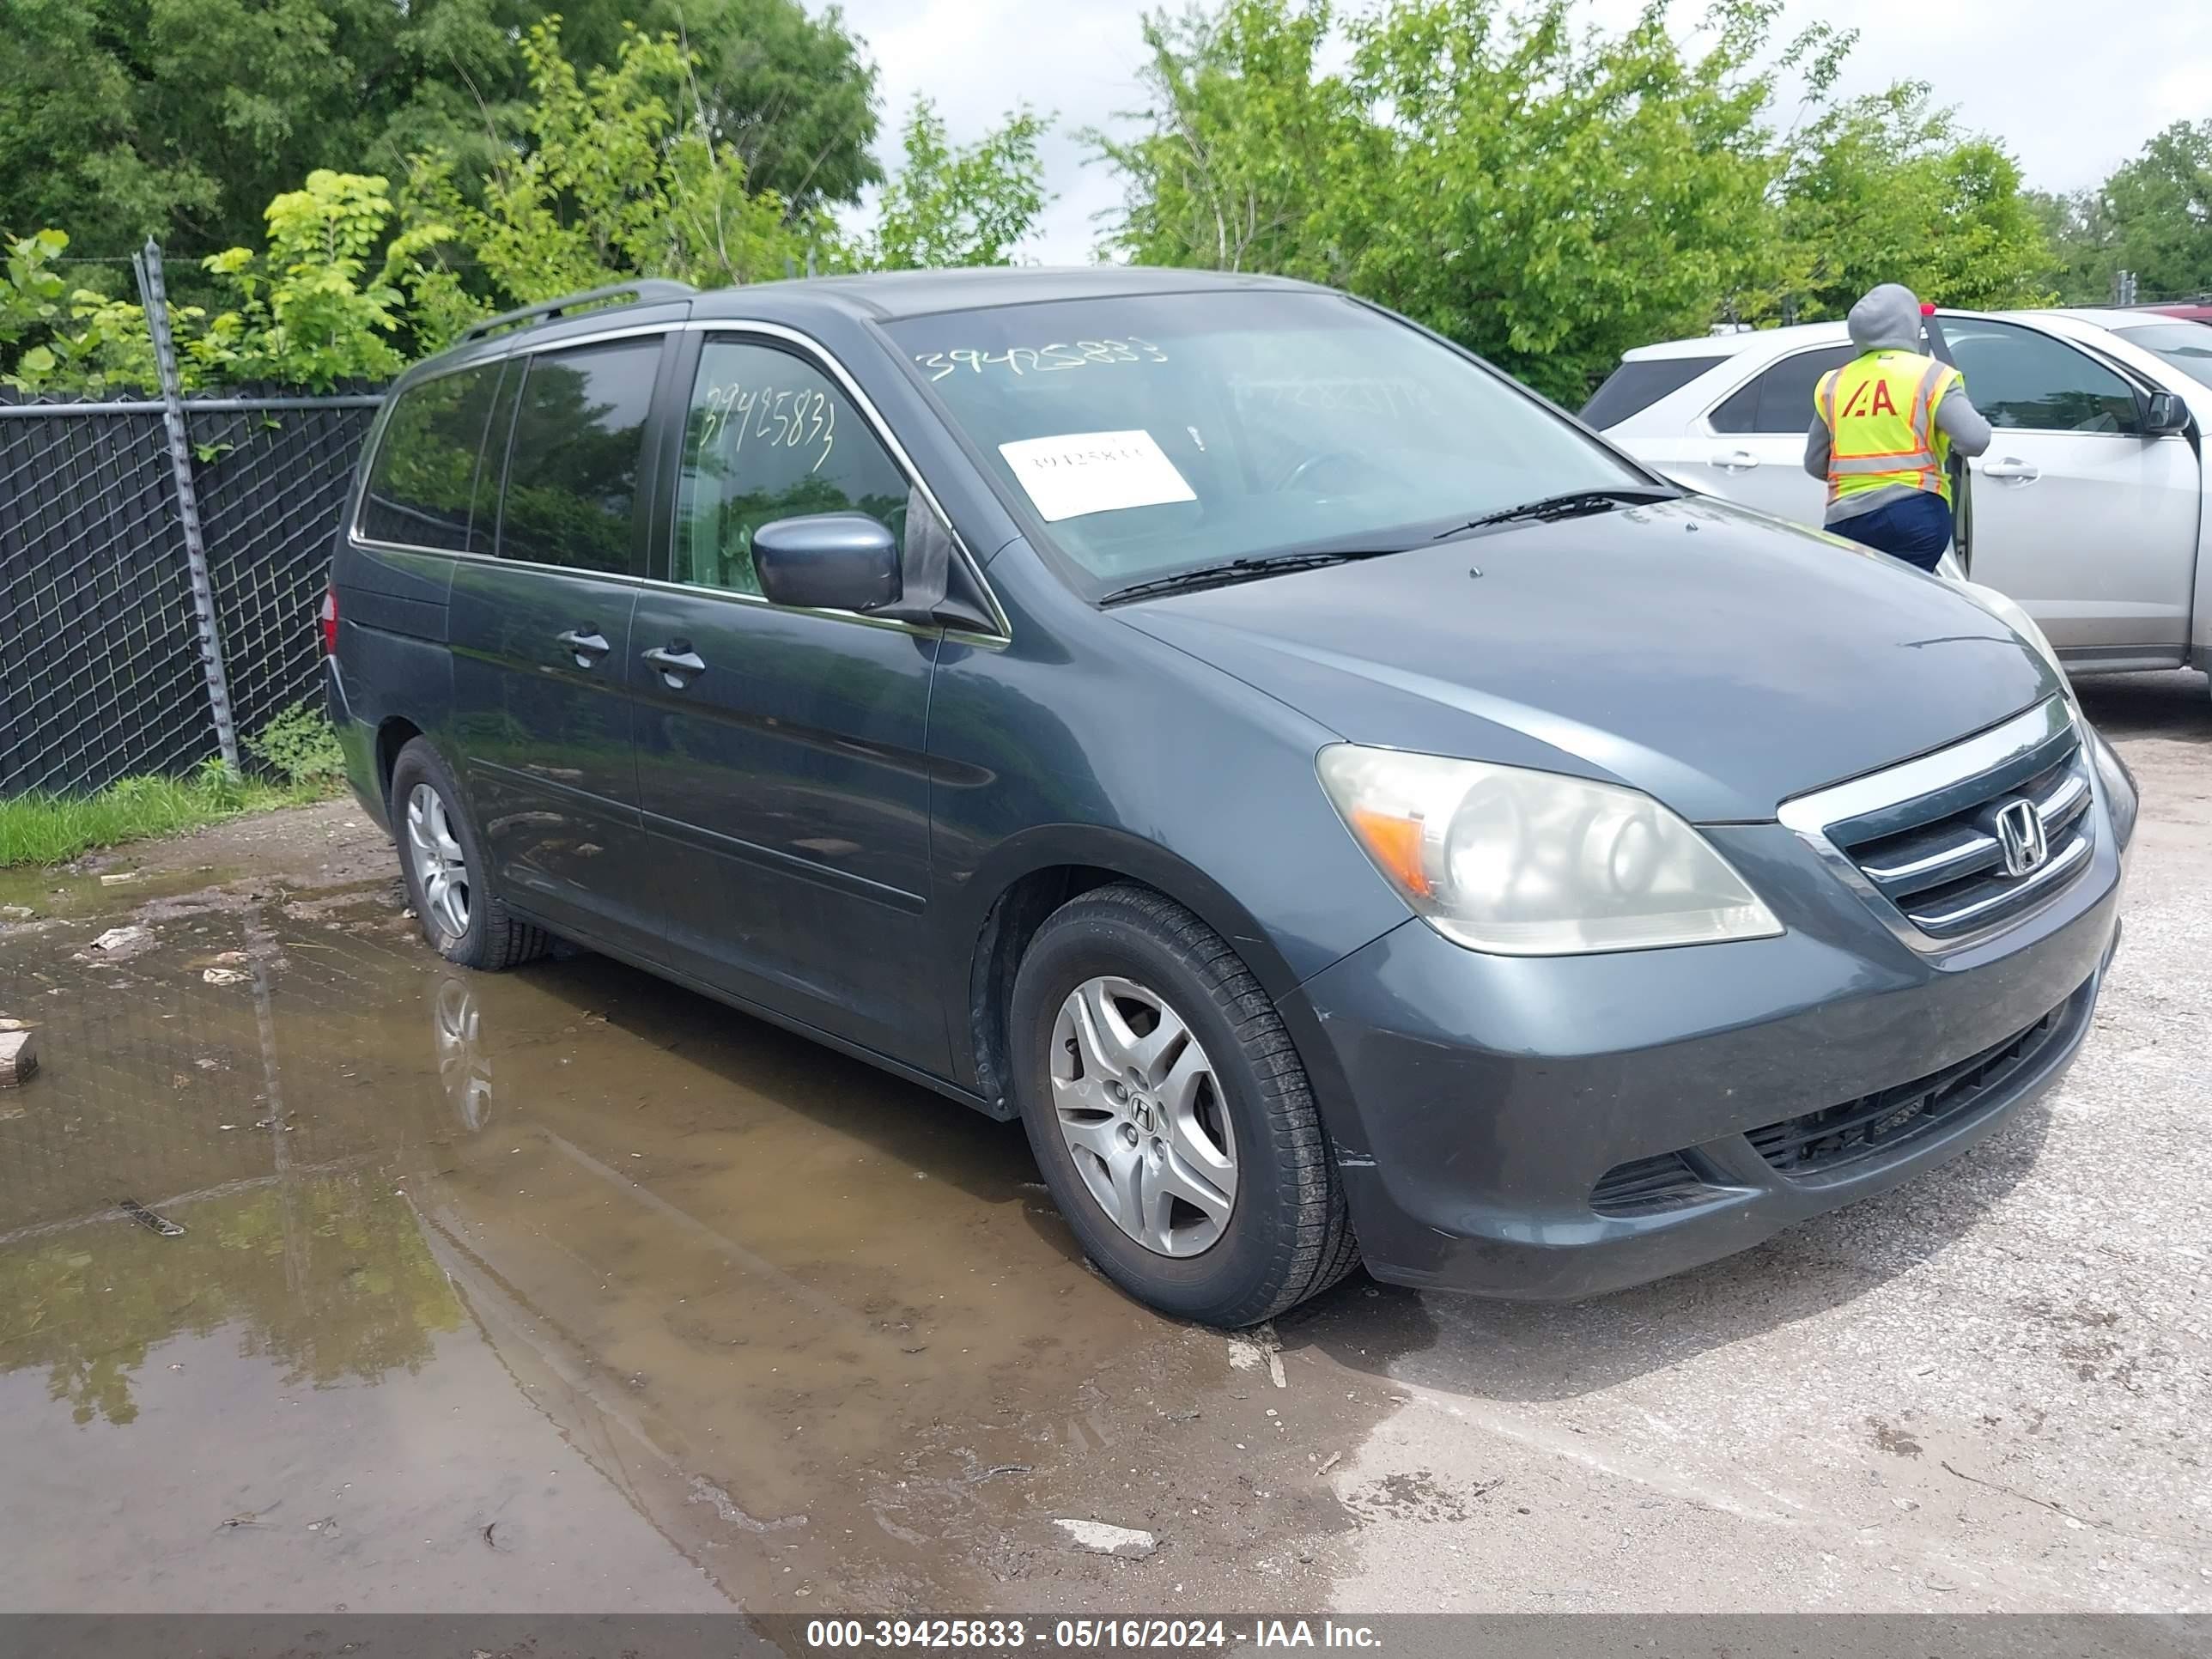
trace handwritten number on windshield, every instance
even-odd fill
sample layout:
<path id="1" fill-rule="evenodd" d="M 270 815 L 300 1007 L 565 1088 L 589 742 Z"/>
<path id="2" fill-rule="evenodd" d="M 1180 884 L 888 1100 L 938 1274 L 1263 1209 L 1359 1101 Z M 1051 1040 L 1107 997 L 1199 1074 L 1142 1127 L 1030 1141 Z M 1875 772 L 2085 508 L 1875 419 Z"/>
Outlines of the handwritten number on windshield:
<path id="1" fill-rule="evenodd" d="M 734 464 L 748 444 L 814 452 L 809 472 L 818 471 L 834 449 L 836 406 L 823 392 L 811 388 L 780 388 L 772 384 L 752 387 L 735 381 L 713 387 L 703 396 L 699 447 L 702 455 L 719 444 L 727 445 L 726 460 Z"/>
<path id="2" fill-rule="evenodd" d="M 916 362 L 930 372 L 933 383 L 966 369 L 980 375 L 990 368 L 1003 368 L 1016 377 L 1098 366 L 1127 363 L 1162 363 L 1169 361 L 1168 353 L 1148 340 L 1133 337 L 1050 343 L 1038 347 L 1018 346 L 995 352 L 964 348 L 914 355 Z"/>

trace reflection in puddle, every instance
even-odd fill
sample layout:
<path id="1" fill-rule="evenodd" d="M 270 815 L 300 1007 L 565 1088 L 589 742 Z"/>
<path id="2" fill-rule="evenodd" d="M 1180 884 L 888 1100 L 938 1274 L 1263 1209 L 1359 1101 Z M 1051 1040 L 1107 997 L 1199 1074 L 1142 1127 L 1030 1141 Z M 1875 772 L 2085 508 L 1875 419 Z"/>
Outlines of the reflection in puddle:
<path id="1" fill-rule="evenodd" d="M 1179 1408 L 1227 1375 L 1219 1339 L 1153 1319 L 1085 1271 L 1037 1183 L 1021 1135 L 812 1045 L 590 956 L 501 976 L 454 973 L 422 950 L 405 920 L 362 897 L 180 908 L 156 920 L 157 948 L 120 965 L 77 957 L 96 921 L 44 933 L 0 961 L 0 1012 L 40 1020 L 46 1070 L 0 1122 L 0 1605 L 77 1607 L 765 1605 L 917 1607 L 997 1599 L 1035 1572 L 1036 1516 L 1103 1484 L 1122 1512 L 1183 1513 L 1221 1481 L 1190 1444 L 1282 1427 Z M 80 1511 L 59 1536 L 36 1517 L 106 1480 L 135 1497 L 94 1535 Z M 163 1238 L 122 1216 L 128 1198 L 185 1228 Z M 205 964 L 237 951 L 249 971 L 210 983 Z M 238 1515 L 255 1516 L 256 1556 L 236 1547 Z"/>
<path id="2" fill-rule="evenodd" d="M 399 1197 L 348 1176 L 306 1176 L 191 1203 L 190 1227 L 179 1238 L 83 1238 L 79 1229 L 0 1253 L 0 1310 L 6 1310 L 0 1367 L 47 1367 L 49 1397 L 70 1404 L 74 1421 L 130 1425 L 139 1414 L 133 1391 L 151 1347 L 182 1333 L 200 1336 L 234 1326 L 241 1353 L 262 1356 L 283 1369 L 285 1384 L 379 1381 L 391 1370 L 416 1370 L 430 1357 L 433 1334 L 458 1328 L 462 1309 Z"/>
<path id="3" fill-rule="evenodd" d="M 442 978 L 434 996 L 436 1052 L 440 1079 L 447 1101 L 461 1129 L 472 1133 L 483 1127 L 488 1116 L 491 1091 L 490 1066 L 482 1049 L 481 1018 L 471 988 L 458 975 Z"/>

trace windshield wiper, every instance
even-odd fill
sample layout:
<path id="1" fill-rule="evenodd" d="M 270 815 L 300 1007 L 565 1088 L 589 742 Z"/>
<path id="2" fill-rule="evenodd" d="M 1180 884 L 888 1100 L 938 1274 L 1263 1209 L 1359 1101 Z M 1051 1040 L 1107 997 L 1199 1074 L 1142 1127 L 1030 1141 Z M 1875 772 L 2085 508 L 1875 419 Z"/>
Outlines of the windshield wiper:
<path id="1" fill-rule="evenodd" d="M 1304 569 L 1316 568 L 1407 550 L 1403 545 L 1352 548 L 1314 549 L 1259 556 L 1247 556 L 1173 573 L 1111 590 L 1099 602 L 1109 605 L 1170 593 L 1193 591 Z"/>
<path id="2" fill-rule="evenodd" d="M 1551 521 L 1612 510 L 1618 506 L 1649 504 L 1680 499 L 1686 492 L 1650 486 L 1626 486 L 1565 492 L 1480 516 L 1439 532 L 1433 539 L 1442 540 L 1490 526 L 1523 521 Z"/>

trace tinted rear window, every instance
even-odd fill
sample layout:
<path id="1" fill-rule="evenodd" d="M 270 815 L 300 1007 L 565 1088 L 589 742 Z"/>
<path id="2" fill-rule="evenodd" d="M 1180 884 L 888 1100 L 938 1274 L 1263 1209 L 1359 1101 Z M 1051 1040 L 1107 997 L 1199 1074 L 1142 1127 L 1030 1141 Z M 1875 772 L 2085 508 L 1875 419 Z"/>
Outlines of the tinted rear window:
<path id="1" fill-rule="evenodd" d="M 400 394 L 391 412 L 371 471 L 360 528 L 367 539 L 443 550 L 468 550 L 471 502 L 483 436 L 498 382 L 497 364 L 466 369 L 413 386 Z"/>
<path id="2" fill-rule="evenodd" d="M 1806 432 L 1814 415 L 1816 389 L 1821 376 L 1852 360 L 1857 354 L 1855 347 L 1844 345 L 1796 353 L 1773 364 L 1723 403 L 1709 418 L 1715 431 L 1733 434 L 1796 434 Z"/>
<path id="3" fill-rule="evenodd" d="M 522 386 L 509 452 L 498 550 L 501 557 L 597 571 L 622 572 L 630 568 L 642 437 L 662 348 L 658 337 L 532 356 Z"/>
<path id="4" fill-rule="evenodd" d="M 1723 356 L 1654 358 L 1622 362 L 1580 411 L 1583 421 L 1590 426 L 1604 428 L 1626 419 L 1679 389 L 1725 360 Z"/>

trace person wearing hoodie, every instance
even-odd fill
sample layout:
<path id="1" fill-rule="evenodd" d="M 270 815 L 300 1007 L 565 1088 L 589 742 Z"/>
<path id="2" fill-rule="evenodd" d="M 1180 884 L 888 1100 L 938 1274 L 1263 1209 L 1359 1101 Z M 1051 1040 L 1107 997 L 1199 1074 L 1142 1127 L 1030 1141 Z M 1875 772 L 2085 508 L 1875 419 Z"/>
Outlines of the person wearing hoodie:
<path id="1" fill-rule="evenodd" d="M 1892 283 L 1874 288 L 1850 309 L 1849 335 L 1861 355 L 1820 380 L 1803 461 L 1806 471 L 1828 483 L 1826 528 L 1932 573 L 1951 538 L 1951 482 L 1947 465 L 1953 447 L 1969 458 L 1983 454 L 1991 441 L 1991 427 L 1969 400 L 1959 370 L 1923 353 L 1922 307 L 1913 293 Z"/>

